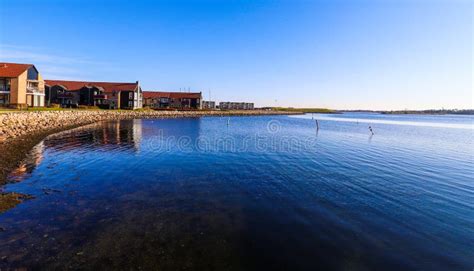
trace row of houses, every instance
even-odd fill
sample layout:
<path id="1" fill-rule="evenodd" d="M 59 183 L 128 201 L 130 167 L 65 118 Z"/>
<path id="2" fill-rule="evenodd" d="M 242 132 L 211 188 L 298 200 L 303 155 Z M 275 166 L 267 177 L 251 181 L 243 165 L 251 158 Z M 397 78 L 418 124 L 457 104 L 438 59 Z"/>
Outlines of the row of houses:
<path id="1" fill-rule="evenodd" d="M 253 110 L 254 108 L 254 103 L 238 102 L 221 102 L 217 105 L 214 101 L 203 101 L 202 108 L 205 109 L 216 109 L 218 108 L 222 110 Z"/>
<path id="2" fill-rule="evenodd" d="M 219 104 L 219 108 L 222 110 L 252 110 L 254 109 L 254 105 L 253 103 L 239 102 L 220 102 Z"/>
<path id="3" fill-rule="evenodd" d="M 106 107 L 106 108 L 135 109 L 142 107 L 142 90 L 138 81 L 131 83 L 99 82 L 74 81 L 58 80 L 44 80 L 35 66 L 31 64 L 7 63 L 0 63 L 0 106 L 17 108 L 36 107 L 41 107 L 52 104 L 59 104 L 66 107 L 74 107 L 80 105 Z"/>
<path id="4" fill-rule="evenodd" d="M 161 109 L 171 108 L 178 109 L 202 109 L 202 92 L 195 93 L 185 92 L 164 92 L 152 91 L 148 91 L 143 93 L 143 102 L 144 106 L 152 108 Z"/>
<path id="5" fill-rule="evenodd" d="M 110 109 L 138 109 L 144 107 L 148 107 L 156 109 L 200 109 L 204 108 L 213 109 L 217 108 L 214 101 L 203 101 L 201 92 L 174 92 L 142 91 L 139 81 L 133 82 L 102 82 L 55 80 L 44 79 L 33 64 L 6 63 L 0 63 L 0 107 L 11 107 L 20 109 L 30 107 L 42 107 L 57 104 L 64 107 L 92 106 Z M 253 109 L 253 104 L 245 103 L 221 102 L 219 106 L 222 109 Z"/>

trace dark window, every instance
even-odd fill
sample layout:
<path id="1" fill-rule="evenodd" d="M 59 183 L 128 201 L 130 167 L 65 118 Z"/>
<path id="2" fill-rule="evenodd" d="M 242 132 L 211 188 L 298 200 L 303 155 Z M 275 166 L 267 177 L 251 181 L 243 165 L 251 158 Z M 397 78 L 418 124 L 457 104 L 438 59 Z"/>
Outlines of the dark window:
<path id="1" fill-rule="evenodd" d="M 28 80 L 38 80 L 38 73 L 34 67 L 30 67 L 28 70 L 27 77 Z"/>
<path id="2" fill-rule="evenodd" d="M 1 94 L 0 92 L 0 106 L 5 106 L 9 104 L 9 96 L 11 95 L 7 94 Z"/>
<path id="3" fill-rule="evenodd" d="M 1 78 L 0 81 L 0 91 L 10 91 L 10 79 L 6 78 Z"/>

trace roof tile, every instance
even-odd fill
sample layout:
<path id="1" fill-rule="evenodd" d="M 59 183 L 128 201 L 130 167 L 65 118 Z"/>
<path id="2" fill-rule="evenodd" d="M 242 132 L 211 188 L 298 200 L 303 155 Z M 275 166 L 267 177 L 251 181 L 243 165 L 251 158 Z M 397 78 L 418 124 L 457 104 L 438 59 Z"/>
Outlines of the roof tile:
<path id="1" fill-rule="evenodd" d="M 4 62 L 0 62 L 0 77 L 17 77 L 27 70 L 28 69 L 34 65 L 30 64 L 10 63 Z"/>
<path id="2" fill-rule="evenodd" d="M 85 87 L 96 87 L 103 88 L 105 93 L 110 93 L 114 91 L 133 91 L 137 88 L 138 84 L 137 82 L 132 83 L 116 82 L 98 82 L 78 81 L 56 80 L 45 80 L 45 84 L 49 86 L 59 85 L 64 87 L 71 91 L 77 91 Z"/>

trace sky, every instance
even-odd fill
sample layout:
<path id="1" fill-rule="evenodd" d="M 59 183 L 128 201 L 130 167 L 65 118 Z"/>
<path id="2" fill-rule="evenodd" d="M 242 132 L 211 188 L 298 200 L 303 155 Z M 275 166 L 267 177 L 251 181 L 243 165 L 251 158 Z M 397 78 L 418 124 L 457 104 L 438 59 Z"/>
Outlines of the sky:
<path id="1" fill-rule="evenodd" d="M 0 0 L 0 61 L 34 64 L 45 79 L 133 82 L 139 80 L 143 90 L 180 91 L 202 91 L 205 100 L 255 102 L 255 106 L 320 107 L 338 109 L 361 109 L 384 110 L 450 108 L 466 109 L 474 107 L 473 78 L 473 3 L 466 0 L 300 0 L 216 0 L 118 1 Z"/>

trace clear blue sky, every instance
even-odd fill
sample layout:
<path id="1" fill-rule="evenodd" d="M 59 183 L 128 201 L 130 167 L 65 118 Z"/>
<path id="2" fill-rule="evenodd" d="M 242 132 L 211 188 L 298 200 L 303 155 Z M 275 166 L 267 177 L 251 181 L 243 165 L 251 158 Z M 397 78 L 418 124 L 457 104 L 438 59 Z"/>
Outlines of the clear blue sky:
<path id="1" fill-rule="evenodd" d="M 471 1 L 453 0 L 412 0 L 282 1 L 277 0 L 229 1 L 47 1 L 0 0 L 0 61 L 34 63 L 46 79 L 72 79 L 98 81 L 140 81 L 144 90 L 177 90 L 190 87 L 192 91 L 202 91 L 206 99 L 210 88 L 213 100 L 253 101 L 260 106 L 327 107 L 341 109 L 382 109 L 473 108 L 473 6 Z"/>

